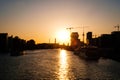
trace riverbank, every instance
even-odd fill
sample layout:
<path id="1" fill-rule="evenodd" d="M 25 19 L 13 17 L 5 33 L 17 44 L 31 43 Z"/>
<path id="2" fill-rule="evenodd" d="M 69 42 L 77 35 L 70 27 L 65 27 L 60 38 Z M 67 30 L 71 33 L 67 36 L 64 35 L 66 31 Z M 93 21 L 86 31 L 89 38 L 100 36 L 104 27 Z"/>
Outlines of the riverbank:
<path id="1" fill-rule="evenodd" d="M 98 60 L 100 58 L 107 58 L 105 59 L 109 58 L 107 59 L 112 59 L 120 62 L 120 53 L 119 55 L 120 51 L 119 52 L 120 49 L 106 48 L 100 48 L 90 47 L 92 48 L 88 47 L 90 48 L 85 47 L 87 48 L 82 48 L 78 50 L 73 50 L 74 54 L 75 54 L 84 59 L 89 60 Z"/>

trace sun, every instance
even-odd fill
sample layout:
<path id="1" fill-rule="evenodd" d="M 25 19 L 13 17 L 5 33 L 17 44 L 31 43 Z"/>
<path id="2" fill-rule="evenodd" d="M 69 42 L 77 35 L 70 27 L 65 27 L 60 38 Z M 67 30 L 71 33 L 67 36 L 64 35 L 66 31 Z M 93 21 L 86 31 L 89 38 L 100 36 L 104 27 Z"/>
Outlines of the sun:
<path id="1" fill-rule="evenodd" d="M 70 37 L 70 33 L 69 32 L 65 30 L 60 30 L 62 31 L 57 32 L 57 38 L 60 44 L 64 44 L 62 43 L 66 44 L 69 43 Z"/>

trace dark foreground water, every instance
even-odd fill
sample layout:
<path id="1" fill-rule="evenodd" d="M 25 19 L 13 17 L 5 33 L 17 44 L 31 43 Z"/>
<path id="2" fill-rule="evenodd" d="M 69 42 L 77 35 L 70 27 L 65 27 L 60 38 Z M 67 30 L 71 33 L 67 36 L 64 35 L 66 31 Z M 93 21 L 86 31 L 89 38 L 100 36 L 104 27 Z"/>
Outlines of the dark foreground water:
<path id="1" fill-rule="evenodd" d="M 13 57 L 8 55 L 0 55 L 0 80 L 120 80 L 120 63 L 112 60 L 106 59 L 101 59 L 98 61 L 87 61 L 83 60 L 79 57 L 73 54 L 72 52 L 64 50 L 58 49 L 53 49 L 55 50 L 50 49 L 48 50 L 41 50 L 27 51 L 25 52 L 26 54 L 22 56 Z"/>

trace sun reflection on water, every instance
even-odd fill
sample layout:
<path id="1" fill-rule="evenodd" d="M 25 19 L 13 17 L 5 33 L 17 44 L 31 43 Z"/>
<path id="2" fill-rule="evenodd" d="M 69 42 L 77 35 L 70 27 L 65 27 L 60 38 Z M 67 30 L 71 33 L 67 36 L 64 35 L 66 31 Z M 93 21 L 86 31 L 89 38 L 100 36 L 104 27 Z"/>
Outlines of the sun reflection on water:
<path id="1" fill-rule="evenodd" d="M 68 80 L 67 73 L 68 75 L 68 65 L 67 58 L 67 54 L 65 50 L 60 50 L 60 57 L 59 66 L 60 64 L 59 73 L 59 79 L 62 80 Z"/>

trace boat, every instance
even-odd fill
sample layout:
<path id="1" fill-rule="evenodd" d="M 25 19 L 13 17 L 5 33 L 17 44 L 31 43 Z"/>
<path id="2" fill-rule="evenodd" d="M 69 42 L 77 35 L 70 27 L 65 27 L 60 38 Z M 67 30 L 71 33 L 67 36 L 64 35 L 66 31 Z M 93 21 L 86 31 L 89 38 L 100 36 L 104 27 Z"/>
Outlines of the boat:
<path id="1" fill-rule="evenodd" d="M 74 53 L 80 57 L 86 60 L 98 60 L 100 57 L 99 53 L 98 48 L 92 47 L 87 47 L 83 48 L 78 49 L 80 50 L 75 50 Z"/>

